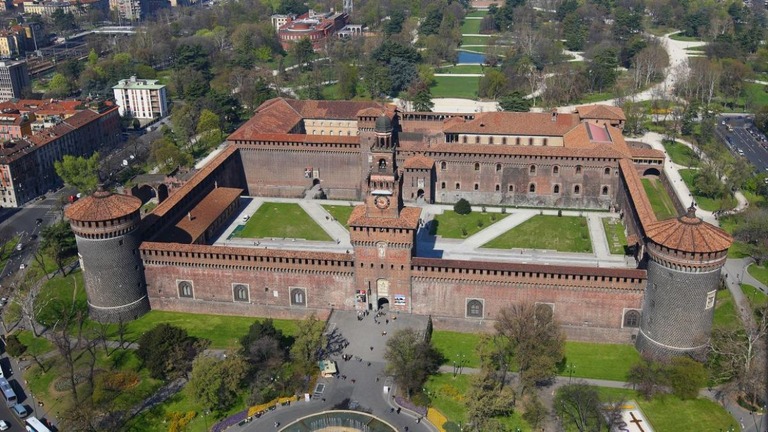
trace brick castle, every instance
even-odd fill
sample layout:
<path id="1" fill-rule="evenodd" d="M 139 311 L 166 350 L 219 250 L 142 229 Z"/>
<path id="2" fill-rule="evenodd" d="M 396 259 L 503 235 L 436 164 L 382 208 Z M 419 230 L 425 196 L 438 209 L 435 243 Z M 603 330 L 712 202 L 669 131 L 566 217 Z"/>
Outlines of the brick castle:
<path id="1" fill-rule="evenodd" d="M 533 302 L 554 314 L 572 339 L 636 344 L 642 352 L 661 357 L 702 354 L 710 331 L 719 276 L 731 239 L 728 234 L 696 217 L 695 210 L 676 203 L 681 217 L 657 221 L 640 180 L 643 175 L 663 176 L 664 153 L 625 140 L 620 132 L 625 118 L 618 107 L 584 106 L 571 113 L 475 113 L 459 114 L 403 112 L 375 102 L 274 100 L 265 101 L 250 120 L 229 137 L 227 147 L 142 219 L 139 198 L 100 191 L 71 205 L 66 212 L 77 237 L 92 316 L 105 320 L 132 319 L 151 309 L 265 317 L 298 318 L 314 313 L 325 317 L 332 309 L 363 310 L 387 304 L 394 311 L 432 316 L 436 326 L 472 332 L 489 326 L 501 307 L 518 302 Z M 417 232 L 424 227 L 419 203 L 452 203 L 463 197 L 475 205 L 493 205 L 612 210 L 621 213 L 638 268 L 608 268 L 444 259 L 416 255 Z M 213 245 L 213 239 L 238 215 L 241 195 L 276 197 L 319 197 L 364 201 L 353 212 L 348 223 L 352 249 L 346 253 Z"/>

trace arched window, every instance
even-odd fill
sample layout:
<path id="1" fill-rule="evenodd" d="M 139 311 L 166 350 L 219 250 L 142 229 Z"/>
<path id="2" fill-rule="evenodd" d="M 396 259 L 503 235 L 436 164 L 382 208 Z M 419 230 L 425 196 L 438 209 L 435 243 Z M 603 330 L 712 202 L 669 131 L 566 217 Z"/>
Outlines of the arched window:
<path id="1" fill-rule="evenodd" d="M 187 298 L 191 298 L 194 296 L 193 287 L 190 281 L 182 281 L 178 283 L 178 287 L 179 297 Z"/>
<path id="2" fill-rule="evenodd" d="M 249 302 L 249 296 L 248 287 L 243 284 L 233 284 L 233 295 L 234 301 L 245 302 Z"/>
<path id="3" fill-rule="evenodd" d="M 474 299 L 467 301 L 466 313 L 467 317 L 471 317 L 482 318 L 483 316 L 483 303 L 481 300 Z"/>
<path id="4" fill-rule="evenodd" d="M 306 294 L 304 288 L 293 288 L 290 290 L 291 304 L 297 306 L 306 306 Z"/>
<path id="5" fill-rule="evenodd" d="M 529 174 L 531 175 L 535 175 L 536 173 L 536 169 L 537 169 L 535 165 L 531 165 L 529 168 Z"/>
<path id="6" fill-rule="evenodd" d="M 505 145 L 507 144 L 507 137 L 503 137 L 502 140 L 502 144 Z"/>
<path id="7" fill-rule="evenodd" d="M 579 195 L 580 193 L 580 185 L 574 185 L 573 191 L 575 195 Z"/>
<path id="8" fill-rule="evenodd" d="M 557 184 L 553 186 L 553 193 L 555 194 L 559 194 L 560 192 L 560 185 Z"/>
<path id="9" fill-rule="evenodd" d="M 510 184 L 509 186 L 508 184 L 508 192 L 514 192 L 514 185 Z"/>
<path id="10" fill-rule="evenodd" d="M 501 185 L 497 184 L 495 186 L 495 191 L 498 192 L 500 191 L 500 186 Z"/>
<path id="11" fill-rule="evenodd" d="M 582 167 L 581 165 L 577 165 L 575 168 L 575 173 L 577 174 L 581 174 L 582 172 Z"/>
<path id="12" fill-rule="evenodd" d="M 445 170 L 447 165 L 445 161 L 441 161 L 440 164 L 440 168 L 441 170 Z"/>
<path id="13" fill-rule="evenodd" d="M 533 146 L 534 144 L 534 138 L 529 138 L 528 140 L 528 144 L 529 146 Z"/>
<path id="14" fill-rule="evenodd" d="M 467 142 L 467 137 L 468 136 L 464 135 L 462 137 L 462 143 L 466 144 Z"/>
<path id="15" fill-rule="evenodd" d="M 475 136 L 475 144 L 479 144 L 480 142 L 480 136 Z"/>
<path id="16" fill-rule="evenodd" d="M 490 136 L 492 137 L 489 137 L 489 144 L 494 144 L 494 137 Z"/>
<path id="17" fill-rule="evenodd" d="M 607 186 L 603 186 L 602 189 L 601 194 L 605 196 L 608 195 L 609 191 L 609 187 Z"/>
<path id="18" fill-rule="evenodd" d="M 553 167 L 553 174 L 555 175 L 559 175 L 559 173 L 560 167 L 556 165 L 554 166 Z"/>
<path id="19" fill-rule="evenodd" d="M 460 190 L 460 183 L 457 182 L 455 185 L 455 189 L 458 190 Z"/>
<path id="20" fill-rule="evenodd" d="M 543 147 L 544 146 L 547 146 L 548 144 L 548 138 L 544 138 L 542 142 Z"/>
<path id="21" fill-rule="evenodd" d="M 516 145 L 520 145 L 521 144 L 521 140 L 518 136 L 516 139 Z"/>
<path id="22" fill-rule="evenodd" d="M 478 191 L 479 189 L 479 185 L 478 183 L 474 183 L 473 188 L 473 190 Z"/>
<path id="23" fill-rule="evenodd" d="M 611 170 L 611 168 L 610 167 L 606 167 L 604 170 L 604 175 L 606 176 L 610 176 Z"/>
<path id="24" fill-rule="evenodd" d="M 476 162 L 475 164 L 474 162 L 474 169 L 475 171 L 479 171 L 480 169 L 480 164 Z"/>
<path id="25" fill-rule="evenodd" d="M 380 159 L 378 162 L 378 168 L 381 170 L 386 168 L 387 164 L 385 159 Z"/>
<path id="26" fill-rule="evenodd" d="M 496 170 L 497 172 L 501 171 L 502 167 L 502 165 L 500 164 L 496 164 Z"/>
<path id="27" fill-rule="evenodd" d="M 627 327 L 634 328 L 639 327 L 640 317 L 640 312 L 636 310 L 629 310 L 624 313 L 623 327 Z"/>
<path id="28" fill-rule="evenodd" d="M 441 182 L 441 189 L 445 189 L 446 188 L 446 184 L 445 182 Z"/>
<path id="29" fill-rule="evenodd" d="M 529 188 L 529 192 L 531 193 L 535 193 L 536 191 L 536 187 L 535 183 L 530 183 Z"/>

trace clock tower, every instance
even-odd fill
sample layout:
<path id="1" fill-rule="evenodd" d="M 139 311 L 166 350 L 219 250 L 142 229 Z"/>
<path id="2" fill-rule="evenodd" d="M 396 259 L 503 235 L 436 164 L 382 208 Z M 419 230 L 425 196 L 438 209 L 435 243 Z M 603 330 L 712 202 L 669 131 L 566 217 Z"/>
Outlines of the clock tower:
<path id="1" fill-rule="evenodd" d="M 411 260 L 415 252 L 417 230 L 420 225 L 421 208 L 415 207 L 403 207 L 401 193 L 401 177 L 396 165 L 396 154 L 397 140 L 393 120 L 383 113 L 376 121 L 370 149 L 370 162 L 365 203 L 355 208 L 348 222 L 355 258 L 355 280 L 354 307 L 358 310 L 385 308 L 406 312 L 411 312 Z"/>

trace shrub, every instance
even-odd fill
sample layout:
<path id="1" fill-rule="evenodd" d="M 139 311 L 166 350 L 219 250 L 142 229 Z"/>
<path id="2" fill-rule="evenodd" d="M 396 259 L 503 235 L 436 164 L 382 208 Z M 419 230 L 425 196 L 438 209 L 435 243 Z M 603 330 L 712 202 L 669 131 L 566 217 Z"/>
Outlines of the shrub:
<path id="1" fill-rule="evenodd" d="M 486 213 L 487 211 L 487 210 L 486 206 L 482 206 L 481 209 L 482 213 Z"/>
<path id="2" fill-rule="evenodd" d="M 9 355 L 13 357 L 19 357 L 27 350 L 27 346 L 22 343 L 14 333 L 6 338 L 6 350 Z"/>
<path id="3" fill-rule="evenodd" d="M 495 214 L 491 214 L 490 219 L 492 222 L 497 220 L 496 219 L 496 218 Z"/>
<path id="4" fill-rule="evenodd" d="M 502 207 L 501 212 L 502 214 L 506 214 L 507 212 L 507 211 L 506 207 Z"/>
<path id="5" fill-rule="evenodd" d="M 558 209 L 557 215 L 558 217 L 562 217 L 562 210 L 560 209 Z"/>
<path id="6" fill-rule="evenodd" d="M 420 392 L 412 396 L 411 401 L 413 403 L 418 406 L 427 407 L 429 406 L 430 402 L 430 400 L 428 396 L 423 393 Z"/>
<path id="7" fill-rule="evenodd" d="M 454 204 L 454 210 L 457 214 L 464 215 L 470 214 L 472 210 L 470 204 L 466 199 L 462 198 Z"/>
<path id="8" fill-rule="evenodd" d="M 707 377 L 707 372 L 702 364 L 688 357 L 677 357 L 672 359 L 671 363 L 668 370 L 668 381 L 673 393 L 681 399 L 695 399 L 698 395 L 700 389 L 706 385 Z"/>
<path id="9" fill-rule="evenodd" d="M 478 220 L 477 223 L 478 228 L 482 228 L 484 226 L 484 222 L 482 220 Z"/>

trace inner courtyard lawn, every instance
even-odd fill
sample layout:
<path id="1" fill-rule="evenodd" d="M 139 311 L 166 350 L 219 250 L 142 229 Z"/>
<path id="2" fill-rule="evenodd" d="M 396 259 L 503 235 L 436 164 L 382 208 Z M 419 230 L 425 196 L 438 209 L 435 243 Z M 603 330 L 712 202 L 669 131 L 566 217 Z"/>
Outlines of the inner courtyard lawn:
<path id="1" fill-rule="evenodd" d="M 323 205 L 322 207 L 331 214 L 333 218 L 345 227 L 348 227 L 347 223 L 350 216 L 355 207 L 347 205 Z"/>
<path id="2" fill-rule="evenodd" d="M 460 215 L 453 211 L 446 211 L 442 214 L 436 215 L 431 226 L 431 233 L 446 238 L 466 238 L 495 223 L 507 216 L 507 214 L 491 213 L 473 212 L 467 215 Z"/>
<path id="3" fill-rule="evenodd" d="M 698 157 L 691 148 L 677 141 L 664 140 L 663 144 L 667 154 L 673 163 L 684 166 L 691 167 L 698 167 L 700 161 Z"/>
<path id="4" fill-rule="evenodd" d="M 458 98 L 475 99 L 477 96 L 477 91 L 480 77 L 453 77 L 439 76 L 435 78 L 435 85 L 431 88 L 432 98 Z"/>
<path id="5" fill-rule="evenodd" d="M 748 271 L 750 275 L 765 285 L 768 285 L 768 263 L 761 266 L 756 264 L 752 264 L 748 267 Z"/>
<path id="6" fill-rule="evenodd" d="M 606 236 L 611 254 L 620 254 L 622 255 L 626 253 L 627 242 L 623 224 L 619 219 L 609 218 L 603 218 L 602 220 L 603 226 Z"/>
<path id="7" fill-rule="evenodd" d="M 658 220 L 665 220 L 676 216 L 677 212 L 675 208 L 674 203 L 659 179 L 643 178 L 641 180 L 644 188 L 654 212 Z"/>
<path id="8" fill-rule="evenodd" d="M 284 203 L 264 202 L 249 219 L 242 230 L 236 234 L 237 237 L 248 238 L 260 238 L 271 237 L 326 241 L 333 240 L 297 203 Z"/>
<path id="9" fill-rule="evenodd" d="M 586 218 L 575 216 L 537 215 L 499 236 L 482 246 L 484 248 L 508 249 L 515 248 L 556 250 L 563 252 L 593 252 Z"/>

